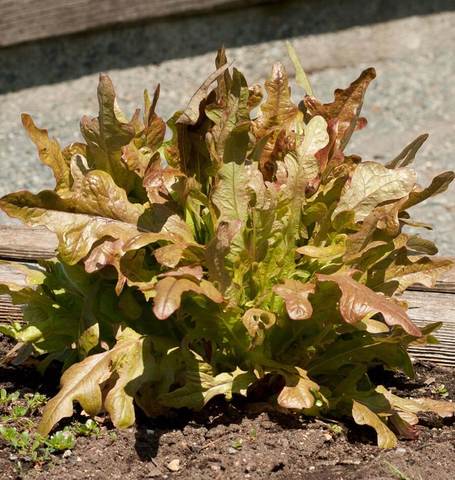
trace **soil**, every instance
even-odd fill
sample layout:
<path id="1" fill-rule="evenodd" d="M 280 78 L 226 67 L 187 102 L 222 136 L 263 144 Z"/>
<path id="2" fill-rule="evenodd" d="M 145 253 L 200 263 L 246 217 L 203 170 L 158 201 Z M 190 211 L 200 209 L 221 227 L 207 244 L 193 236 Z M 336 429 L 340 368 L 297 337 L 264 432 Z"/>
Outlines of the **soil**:
<path id="1" fill-rule="evenodd" d="M 20 466 L 11 449 L 0 442 L 0 479 L 60 480 L 113 479 L 131 480 L 142 479 L 212 479 L 290 480 L 297 479 L 319 480 L 382 479 L 421 480 L 425 479 L 452 480 L 455 469 L 455 423 L 453 419 L 442 420 L 428 415 L 421 419 L 420 436 L 416 441 L 400 441 L 398 448 L 388 451 L 381 450 L 375 446 L 374 432 L 351 425 L 335 424 L 331 421 L 314 420 L 271 412 L 255 413 L 250 407 L 214 401 L 201 413 L 179 412 L 170 418 L 146 419 L 139 414 L 136 427 L 116 432 L 105 422 L 98 437 L 78 437 L 76 448 L 61 455 L 54 455 L 49 463 L 33 465 L 23 461 Z M 402 375 L 381 374 L 381 381 L 399 394 L 406 396 L 429 396 L 440 398 L 432 392 L 443 383 L 448 391 L 447 399 L 455 400 L 455 376 L 453 370 L 426 363 L 416 363 L 416 379 L 407 381 Z M 12 391 L 53 393 L 56 381 L 49 375 L 43 378 L 30 369 L 0 366 L 0 387 Z M 10 346 L 0 338 L 0 358 Z M 343 431 L 336 433 L 333 425 L 341 426 Z"/>

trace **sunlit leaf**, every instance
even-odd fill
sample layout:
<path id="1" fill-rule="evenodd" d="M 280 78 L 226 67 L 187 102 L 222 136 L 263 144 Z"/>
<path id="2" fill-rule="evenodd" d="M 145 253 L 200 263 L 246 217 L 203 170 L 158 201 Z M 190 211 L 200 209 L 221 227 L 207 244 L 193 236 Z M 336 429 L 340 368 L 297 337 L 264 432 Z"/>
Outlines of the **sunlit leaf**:
<path id="1" fill-rule="evenodd" d="M 367 425 L 375 429 L 378 439 L 378 446 L 381 448 L 394 448 L 397 444 L 397 438 L 381 419 L 373 412 L 361 403 L 353 400 L 352 415 L 356 423 L 360 425 Z"/>
<path id="2" fill-rule="evenodd" d="M 334 215 L 345 210 L 354 210 L 356 221 L 364 220 L 375 207 L 382 203 L 405 197 L 410 193 L 416 182 L 416 174 L 411 170 L 405 168 L 392 170 L 385 168 L 381 164 L 373 162 L 364 162 L 357 167 L 348 186 L 343 193 L 333 214 Z"/>

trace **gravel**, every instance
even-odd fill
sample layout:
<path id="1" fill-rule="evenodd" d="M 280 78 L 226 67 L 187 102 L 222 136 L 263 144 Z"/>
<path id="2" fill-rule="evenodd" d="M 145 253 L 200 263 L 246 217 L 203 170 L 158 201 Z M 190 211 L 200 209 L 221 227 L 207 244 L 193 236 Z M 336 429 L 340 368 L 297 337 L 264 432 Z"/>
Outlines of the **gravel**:
<path id="1" fill-rule="evenodd" d="M 363 113 L 369 120 L 369 127 L 353 136 L 350 150 L 367 159 L 388 160 L 419 134 L 429 132 L 430 138 L 421 150 L 416 161 L 420 181 L 424 186 L 436 174 L 453 167 L 452 158 L 455 145 L 455 57 L 451 48 L 441 47 L 441 40 L 447 45 L 455 38 L 450 28 L 455 19 L 453 12 L 442 12 L 429 15 L 390 21 L 377 25 L 355 25 L 330 32 L 306 35 L 294 28 L 287 30 L 282 24 L 280 34 L 272 36 L 273 40 L 238 46 L 236 41 L 228 51 L 229 55 L 246 75 L 250 83 L 263 80 L 273 61 L 282 60 L 286 63 L 283 37 L 291 36 L 299 51 L 308 53 L 308 62 L 311 66 L 310 79 L 318 96 L 327 101 L 331 99 L 334 88 L 347 86 L 369 64 L 376 66 L 378 77 L 368 91 Z M 54 186 L 50 172 L 39 164 L 34 147 L 26 137 L 20 125 L 20 112 L 30 112 L 38 126 L 44 127 L 63 144 L 79 140 L 78 121 L 83 114 L 96 114 L 96 88 L 98 72 L 86 69 L 73 58 L 75 71 L 72 78 L 67 78 L 68 51 L 56 48 L 52 61 L 62 65 L 62 79 L 48 77 L 49 83 L 36 85 L 36 79 L 24 80 L 24 68 L 19 57 L 14 61 L 10 50 L 4 56 L 11 83 L 10 92 L 3 83 L 0 96 L 0 163 L 2 167 L 0 178 L 0 195 L 24 188 L 34 191 Z M 141 103 L 143 88 L 153 89 L 157 82 L 161 83 L 161 97 L 158 110 L 165 117 L 185 105 L 192 93 L 211 71 L 214 57 L 213 36 L 220 35 L 213 32 L 207 52 L 195 47 L 195 54 L 181 58 L 177 55 L 158 54 L 162 61 L 151 60 L 148 53 L 146 63 L 137 60 L 142 55 L 139 47 L 133 51 L 130 43 L 127 51 L 132 56 L 117 68 L 101 65 L 112 77 L 118 93 L 118 100 L 123 110 L 129 114 Z M 455 222 L 455 190 L 452 185 L 449 191 L 414 209 L 414 218 L 435 225 L 435 230 L 424 234 L 437 242 L 443 255 L 454 255 L 455 239 L 452 233 Z M 330 68 L 317 55 L 318 49 L 309 53 L 305 46 L 320 47 L 322 52 L 339 39 L 354 44 L 357 38 L 364 39 L 369 56 L 355 54 L 350 62 Z M 381 50 L 377 31 L 398 32 L 409 41 L 392 53 Z M 91 55 L 97 57 L 109 38 L 109 51 L 118 47 L 111 31 L 90 36 Z M 199 17 L 194 21 L 206 26 L 202 34 L 211 36 L 210 17 Z M 39 45 L 28 47 L 16 47 L 19 53 L 28 48 L 28 57 L 41 55 Z M 254 11 L 265 13 L 263 9 L 248 9 L 246 25 L 254 20 Z M 276 24 L 283 14 L 269 6 L 272 19 Z M 425 28 L 434 33 L 434 39 L 418 36 Z M 137 32 L 150 32 L 154 24 L 137 27 Z M 134 41 L 134 35 L 120 30 L 119 35 Z M 47 56 L 50 47 L 48 43 L 42 46 Z M 185 32 L 181 32 L 180 44 L 185 38 Z M 6 222 L 5 217 L 0 217 L 0 222 Z M 233 14 L 224 14 L 233 20 Z M 298 10 L 295 2 L 290 6 Z M 38 73 L 45 81 L 46 75 Z"/>

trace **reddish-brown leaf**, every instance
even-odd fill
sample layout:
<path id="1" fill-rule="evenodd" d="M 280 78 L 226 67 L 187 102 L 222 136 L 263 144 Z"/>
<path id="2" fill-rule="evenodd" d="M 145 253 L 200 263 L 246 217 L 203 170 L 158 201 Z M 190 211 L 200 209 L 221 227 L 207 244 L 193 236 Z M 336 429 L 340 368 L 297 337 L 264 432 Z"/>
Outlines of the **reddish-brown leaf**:
<path id="1" fill-rule="evenodd" d="M 367 315 L 377 313 L 381 313 L 388 326 L 400 325 L 407 333 L 416 337 L 421 337 L 421 332 L 418 327 L 413 324 L 409 318 L 404 308 L 399 305 L 392 300 L 382 295 L 375 292 L 366 286 L 356 281 L 347 273 L 338 273 L 330 275 L 318 274 L 317 276 L 318 280 L 324 282 L 328 281 L 336 283 L 341 292 L 341 297 L 339 306 L 341 315 L 347 323 L 354 324 L 360 321 Z"/>
<path id="2" fill-rule="evenodd" d="M 275 293 L 284 299 L 287 311 L 290 318 L 294 320 L 302 320 L 310 318 L 313 312 L 313 308 L 308 299 L 308 295 L 315 292 L 315 284 L 311 283 L 304 283 L 300 281 L 290 279 L 286 279 L 284 283 L 276 286 L 272 289 Z"/>

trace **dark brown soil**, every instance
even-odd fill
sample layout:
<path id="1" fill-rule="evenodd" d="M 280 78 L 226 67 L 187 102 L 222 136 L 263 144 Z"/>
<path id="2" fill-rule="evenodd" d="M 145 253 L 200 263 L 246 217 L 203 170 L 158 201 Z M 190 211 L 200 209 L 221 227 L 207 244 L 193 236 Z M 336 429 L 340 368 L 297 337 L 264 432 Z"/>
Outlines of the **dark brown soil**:
<path id="1" fill-rule="evenodd" d="M 139 417 L 137 427 L 115 432 L 108 426 L 103 426 L 101 435 L 97 438 L 80 437 L 71 454 L 54 456 L 49 463 L 35 466 L 22 462 L 20 469 L 11 450 L 0 443 L 0 476 L 1 480 L 21 478 L 38 480 L 135 479 L 212 479 L 284 479 L 288 480 L 299 479 L 317 480 L 352 479 L 453 480 L 455 470 L 455 425 L 452 419 L 444 420 L 428 417 L 422 419 L 419 439 L 415 441 L 402 441 L 394 451 L 382 451 L 375 446 L 374 437 L 368 429 L 361 429 L 350 426 L 349 432 L 335 433 L 329 421 L 312 420 L 273 413 L 255 413 L 243 407 L 214 401 L 204 412 L 197 414 L 182 412 L 172 418 L 148 420 Z M 404 395 L 438 397 L 431 391 L 443 383 L 449 391 L 448 399 L 455 399 L 455 371 L 428 364 L 416 364 L 417 378 L 410 382 L 399 376 L 382 377 L 382 381 Z M 0 387 L 9 390 L 51 392 L 55 379 L 41 378 L 33 371 L 22 368 L 0 367 Z M 8 344 L 0 339 L 0 358 Z"/>

